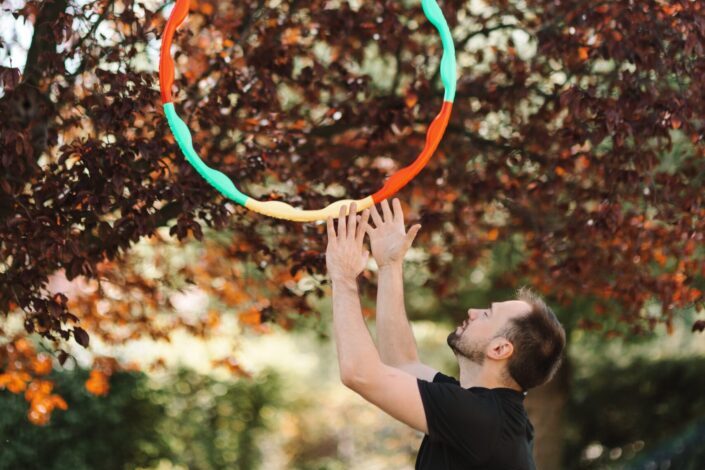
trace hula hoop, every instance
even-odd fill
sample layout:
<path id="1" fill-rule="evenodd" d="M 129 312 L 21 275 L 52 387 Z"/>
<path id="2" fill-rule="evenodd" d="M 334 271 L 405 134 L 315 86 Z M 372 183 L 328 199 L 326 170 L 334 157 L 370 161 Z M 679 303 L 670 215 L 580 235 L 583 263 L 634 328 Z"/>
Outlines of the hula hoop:
<path id="1" fill-rule="evenodd" d="M 421 0 L 423 11 L 426 16 L 439 32 L 443 48 L 440 73 L 445 92 L 441 110 L 431 123 L 427 131 L 425 146 L 414 162 L 392 174 L 386 181 L 381 189 L 372 195 L 358 200 L 349 199 L 337 201 L 320 210 L 307 210 L 299 209 L 280 201 L 260 201 L 240 192 L 230 178 L 220 171 L 211 168 L 204 163 L 193 148 L 190 129 L 177 114 L 173 103 L 171 90 L 174 78 L 174 64 L 170 51 L 174 34 L 177 28 L 187 17 L 189 6 L 189 0 L 177 0 L 165 27 L 160 52 L 159 75 L 162 102 L 167 121 L 177 143 L 187 160 L 205 180 L 226 197 L 251 210 L 271 217 L 302 222 L 324 220 L 328 217 L 338 217 L 341 205 L 348 206 L 351 202 L 356 202 L 357 211 L 361 211 L 395 194 L 410 181 L 424 168 L 436 149 L 446 129 L 451 112 L 456 90 L 456 65 L 454 44 L 446 21 L 440 8 L 435 0 Z"/>

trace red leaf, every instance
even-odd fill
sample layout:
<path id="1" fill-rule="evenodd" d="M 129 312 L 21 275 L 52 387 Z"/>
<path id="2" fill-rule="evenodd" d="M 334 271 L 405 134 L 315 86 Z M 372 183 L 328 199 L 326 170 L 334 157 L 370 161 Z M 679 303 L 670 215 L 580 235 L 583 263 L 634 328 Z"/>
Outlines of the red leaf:
<path id="1" fill-rule="evenodd" d="M 85 348 L 87 348 L 89 344 L 89 336 L 86 331 L 79 327 L 75 327 L 73 330 L 74 337 L 77 343 Z"/>
<path id="2" fill-rule="evenodd" d="M 69 356 L 65 351 L 61 350 L 60 349 L 58 356 L 58 360 L 61 366 L 62 364 L 62 367 Z"/>

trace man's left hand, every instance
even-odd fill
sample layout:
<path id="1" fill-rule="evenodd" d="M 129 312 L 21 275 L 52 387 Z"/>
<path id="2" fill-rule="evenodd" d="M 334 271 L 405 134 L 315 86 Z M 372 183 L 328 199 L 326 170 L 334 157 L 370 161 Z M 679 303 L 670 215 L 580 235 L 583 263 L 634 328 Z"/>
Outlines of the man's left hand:
<path id="1" fill-rule="evenodd" d="M 358 224 L 358 217 L 356 213 L 356 203 L 354 202 L 349 205 L 348 216 L 345 215 L 345 205 L 341 206 L 338 221 L 338 229 L 336 234 L 332 217 L 327 217 L 327 228 L 328 242 L 326 254 L 326 262 L 328 273 L 332 281 L 346 281 L 355 280 L 365 267 L 369 258 L 369 252 L 363 248 L 363 241 L 370 213 L 368 209 L 364 210 Z"/>

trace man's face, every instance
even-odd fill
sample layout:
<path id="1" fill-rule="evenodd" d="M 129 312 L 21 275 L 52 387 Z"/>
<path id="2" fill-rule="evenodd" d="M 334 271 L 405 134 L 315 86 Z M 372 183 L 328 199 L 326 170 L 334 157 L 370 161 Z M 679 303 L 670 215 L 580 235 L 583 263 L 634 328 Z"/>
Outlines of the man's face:
<path id="1" fill-rule="evenodd" d="M 528 314 L 531 308 L 529 304 L 523 301 L 515 300 L 501 302 L 493 302 L 489 308 L 481 309 L 470 308 L 467 313 L 467 319 L 452 332 L 448 335 L 447 343 L 455 353 L 465 357 L 479 364 L 483 363 L 490 341 L 507 326 L 508 322 L 513 318 Z"/>

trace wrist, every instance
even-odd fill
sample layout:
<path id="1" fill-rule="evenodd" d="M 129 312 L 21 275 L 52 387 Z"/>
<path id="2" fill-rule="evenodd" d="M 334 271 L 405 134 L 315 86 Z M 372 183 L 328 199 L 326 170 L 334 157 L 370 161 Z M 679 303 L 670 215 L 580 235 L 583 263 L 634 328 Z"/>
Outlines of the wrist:
<path id="1" fill-rule="evenodd" d="M 381 264 L 378 263 L 378 269 L 379 271 L 394 270 L 401 269 L 403 264 L 403 259 L 401 260 L 397 260 L 385 262 Z"/>
<path id="2" fill-rule="evenodd" d="M 331 282 L 334 289 L 338 288 L 342 288 L 351 289 L 357 290 L 357 277 L 349 276 L 337 276 L 335 277 L 331 277 Z"/>

